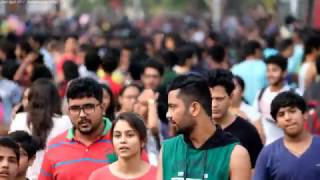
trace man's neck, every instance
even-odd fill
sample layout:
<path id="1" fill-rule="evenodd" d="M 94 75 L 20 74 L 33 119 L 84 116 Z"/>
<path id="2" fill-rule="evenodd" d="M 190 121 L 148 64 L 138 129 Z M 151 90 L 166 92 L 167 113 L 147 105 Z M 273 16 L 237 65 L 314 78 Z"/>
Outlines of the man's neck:
<path id="1" fill-rule="evenodd" d="M 231 107 L 230 108 L 236 109 L 240 108 L 242 101 L 242 100 L 238 101 L 232 101 Z"/>
<path id="2" fill-rule="evenodd" d="M 247 57 L 246 56 L 246 60 L 257 60 L 259 59 L 255 57 L 257 56 L 252 55 Z"/>
<path id="3" fill-rule="evenodd" d="M 304 130 L 301 134 L 295 137 L 290 137 L 285 135 L 284 140 L 284 144 L 287 149 L 293 154 L 298 157 L 299 157 L 305 153 L 311 145 L 312 143 L 312 135 L 309 133 L 305 131 Z"/>
<path id="4" fill-rule="evenodd" d="M 127 159 L 123 159 L 119 158 L 117 162 L 115 164 L 115 169 L 122 174 L 133 175 L 137 174 L 137 173 L 142 171 L 143 169 L 143 167 L 139 165 L 143 164 L 140 162 L 143 162 L 140 157 L 141 156 L 134 156 L 134 157 Z"/>
<path id="5" fill-rule="evenodd" d="M 307 142 L 308 139 L 309 141 L 311 137 L 312 139 L 312 135 L 309 133 L 305 131 L 303 131 L 300 135 L 293 137 L 288 136 L 284 136 L 284 139 L 285 143 L 290 144 L 296 144 L 303 143 Z"/>
<path id="6" fill-rule="evenodd" d="M 316 58 L 316 55 L 312 54 L 308 54 L 310 55 L 306 55 L 305 63 L 306 62 L 314 62 Z"/>
<path id="7" fill-rule="evenodd" d="M 199 123 L 195 126 L 192 132 L 189 136 L 188 138 L 190 139 L 192 143 L 195 148 L 200 148 L 212 135 L 216 132 L 216 128 L 214 124 L 211 120 L 211 118 L 207 116 L 207 118 L 205 118 Z"/>
<path id="8" fill-rule="evenodd" d="M 274 85 L 270 85 L 269 88 L 270 86 L 270 91 L 273 92 L 278 92 L 284 87 L 285 83 L 283 81 L 280 83 L 278 83 Z"/>
<path id="9" fill-rule="evenodd" d="M 103 122 L 98 128 L 98 129 L 90 134 L 83 134 L 81 133 L 77 130 L 75 130 L 75 139 L 81 142 L 85 145 L 88 146 L 90 145 L 100 137 L 104 129 L 105 124 Z"/>
<path id="10" fill-rule="evenodd" d="M 225 116 L 219 119 L 214 119 L 214 121 L 218 123 L 221 127 L 223 129 L 224 129 L 234 122 L 236 118 L 236 116 L 228 110 Z"/>

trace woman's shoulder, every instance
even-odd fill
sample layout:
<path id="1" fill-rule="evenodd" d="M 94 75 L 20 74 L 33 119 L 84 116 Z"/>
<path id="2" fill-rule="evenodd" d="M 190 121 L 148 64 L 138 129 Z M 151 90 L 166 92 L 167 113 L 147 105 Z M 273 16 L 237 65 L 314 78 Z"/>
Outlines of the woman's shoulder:
<path id="1" fill-rule="evenodd" d="M 50 138 L 47 139 L 50 139 L 66 131 L 71 128 L 72 128 L 72 124 L 69 118 L 65 115 L 56 115 L 52 117 L 53 121 L 53 129 L 52 129 L 50 134 Z"/>
<path id="2" fill-rule="evenodd" d="M 107 177 L 109 177 L 111 173 L 110 174 L 109 165 L 106 165 L 102 167 L 97 169 L 91 173 L 90 178 L 89 176 L 89 180 L 93 180 L 104 179 Z"/>
<path id="3" fill-rule="evenodd" d="M 150 180 L 155 179 L 155 178 L 157 174 L 157 167 L 152 165 L 150 165 L 149 171 L 143 176 L 144 177 L 140 179 L 146 179 Z"/>
<path id="4" fill-rule="evenodd" d="M 30 132 L 30 130 L 27 124 L 27 114 L 26 112 L 22 112 L 17 114 L 16 114 L 14 118 L 11 123 L 9 132 L 11 132 L 19 130 L 23 130 L 28 132 L 29 134 Z"/>
<path id="5" fill-rule="evenodd" d="M 66 115 L 54 115 L 53 117 L 53 121 L 55 126 L 59 126 L 60 128 L 62 127 L 71 128 L 72 126 L 72 124 L 70 118 Z"/>

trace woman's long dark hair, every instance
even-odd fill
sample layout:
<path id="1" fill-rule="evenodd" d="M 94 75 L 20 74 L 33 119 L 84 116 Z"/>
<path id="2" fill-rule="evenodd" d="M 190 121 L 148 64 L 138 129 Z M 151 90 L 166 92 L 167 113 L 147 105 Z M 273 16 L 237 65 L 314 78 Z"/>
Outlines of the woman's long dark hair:
<path id="1" fill-rule="evenodd" d="M 105 112 L 105 117 L 109 118 L 112 122 L 115 118 L 115 98 L 113 94 L 111 89 L 105 84 L 101 84 L 103 83 L 100 84 L 103 89 L 106 90 L 110 98 L 110 102 L 108 107 L 107 108 Z"/>
<path id="2" fill-rule="evenodd" d="M 56 115 L 62 115 L 61 100 L 56 87 L 53 82 L 48 79 L 37 79 L 32 85 L 30 89 L 30 93 L 28 99 L 29 101 L 27 111 L 27 120 L 29 128 L 32 130 L 32 135 L 39 139 L 40 147 L 41 149 L 45 149 L 47 138 L 51 131 L 53 127 L 53 122 L 52 117 Z"/>

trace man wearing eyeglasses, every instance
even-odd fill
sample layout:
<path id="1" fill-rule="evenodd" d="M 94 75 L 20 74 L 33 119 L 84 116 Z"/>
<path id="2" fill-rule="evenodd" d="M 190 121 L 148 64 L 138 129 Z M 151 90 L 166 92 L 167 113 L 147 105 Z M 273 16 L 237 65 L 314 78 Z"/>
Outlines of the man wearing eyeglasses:
<path id="1" fill-rule="evenodd" d="M 103 94 L 101 86 L 94 80 L 90 78 L 81 78 L 73 80 L 70 84 L 67 91 L 68 111 L 68 115 L 72 122 L 73 128 L 53 139 L 49 144 L 47 148 L 39 177 L 38 180 L 49 180 L 53 179 L 58 180 L 70 179 L 85 180 L 90 176 L 91 172 L 113 161 L 113 150 L 109 134 L 111 123 L 108 118 L 103 118 L 104 110 L 104 105 L 102 101 Z"/>

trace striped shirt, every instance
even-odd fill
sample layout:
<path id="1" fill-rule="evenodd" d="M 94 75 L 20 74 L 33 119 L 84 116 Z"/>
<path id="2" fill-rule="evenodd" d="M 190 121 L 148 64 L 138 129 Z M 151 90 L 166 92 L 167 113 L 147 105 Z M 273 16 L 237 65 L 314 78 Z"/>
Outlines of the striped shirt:
<path id="1" fill-rule="evenodd" d="M 114 161 L 115 156 L 114 154 L 109 131 L 111 127 L 111 122 L 106 118 L 104 118 L 105 127 L 103 132 L 101 136 L 95 142 L 88 146 L 74 139 L 74 129 L 71 129 L 58 136 L 51 141 L 47 147 L 46 151 L 42 165 L 41 171 L 38 179 L 41 180 L 69 180 L 73 179 L 82 180 L 87 180 L 90 175 L 93 171 L 106 165 Z"/>

